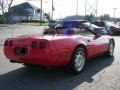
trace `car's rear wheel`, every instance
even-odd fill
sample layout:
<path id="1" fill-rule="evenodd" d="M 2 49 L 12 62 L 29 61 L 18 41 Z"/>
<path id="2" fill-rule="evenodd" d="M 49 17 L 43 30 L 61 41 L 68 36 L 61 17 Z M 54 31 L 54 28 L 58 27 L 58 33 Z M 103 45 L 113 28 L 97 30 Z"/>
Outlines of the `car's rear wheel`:
<path id="1" fill-rule="evenodd" d="M 113 56 L 114 50 L 115 45 L 113 40 L 110 40 L 110 41 L 107 53 L 108 56 Z"/>
<path id="2" fill-rule="evenodd" d="M 70 63 L 70 69 L 71 67 L 70 71 L 71 70 L 75 73 L 77 74 L 81 72 L 83 69 L 85 65 L 86 59 L 86 53 L 84 48 L 80 47 L 76 48 L 78 49 L 75 49 L 74 53 L 73 51 L 72 59 Z"/>

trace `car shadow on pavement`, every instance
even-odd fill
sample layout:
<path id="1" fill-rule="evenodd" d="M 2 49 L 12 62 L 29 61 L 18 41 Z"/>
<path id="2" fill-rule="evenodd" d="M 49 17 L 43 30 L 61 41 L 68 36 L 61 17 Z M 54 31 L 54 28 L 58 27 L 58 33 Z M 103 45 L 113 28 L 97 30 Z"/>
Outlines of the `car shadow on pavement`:
<path id="1" fill-rule="evenodd" d="M 94 76 L 99 73 L 103 71 L 104 69 L 112 64 L 114 60 L 114 57 L 106 57 L 104 56 L 97 59 L 87 62 L 87 64 L 83 71 L 79 74 L 78 75 L 74 75 L 70 73 L 65 72 L 63 69 L 50 69 L 32 68 L 22 67 L 15 70 L 9 72 L 0 76 L 0 90 L 71 90 L 76 87 L 80 85 L 85 82 L 90 83 L 94 82 L 94 80 L 93 76 Z"/>

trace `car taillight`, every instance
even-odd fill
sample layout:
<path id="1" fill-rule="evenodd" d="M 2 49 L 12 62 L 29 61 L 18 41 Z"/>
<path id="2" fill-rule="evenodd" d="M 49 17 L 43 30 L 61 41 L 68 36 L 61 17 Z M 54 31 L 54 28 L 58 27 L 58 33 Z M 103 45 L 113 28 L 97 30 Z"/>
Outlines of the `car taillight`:
<path id="1" fill-rule="evenodd" d="M 31 44 L 32 49 L 33 48 L 36 48 L 37 46 L 37 41 L 33 41 Z"/>
<path id="2" fill-rule="evenodd" d="M 12 46 L 13 45 L 13 41 L 11 41 L 13 40 L 9 41 L 9 46 Z"/>
<path id="3" fill-rule="evenodd" d="M 39 48 L 41 49 L 45 49 L 46 46 L 46 42 L 42 41 L 39 43 Z"/>
<path id="4" fill-rule="evenodd" d="M 4 44 L 4 46 L 8 46 L 8 40 L 6 40 Z"/>

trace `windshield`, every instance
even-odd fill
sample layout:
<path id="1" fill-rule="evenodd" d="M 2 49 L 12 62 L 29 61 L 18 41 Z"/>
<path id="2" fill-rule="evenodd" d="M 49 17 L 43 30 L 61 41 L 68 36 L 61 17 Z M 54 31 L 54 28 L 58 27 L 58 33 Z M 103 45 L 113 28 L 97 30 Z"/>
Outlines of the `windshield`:
<path id="1" fill-rule="evenodd" d="M 86 28 L 82 28 L 70 27 L 68 27 L 70 28 L 66 27 L 59 27 L 55 28 L 49 28 L 45 30 L 43 34 L 45 35 L 46 34 L 57 34 L 70 35 L 80 35 L 87 36 L 85 35 L 90 36 L 94 34 L 92 33 Z"/>
<path id="2" fill-rule="evenodd" d="M 82 24 L 88 21 L 82 20 L 84 21 L 80 20 L 72 20 L 74 21 L 70 20 L 72 21 L 63 21 L 62 24 L 63 27 L 68 27 L 69 28 L 70 27 L 75 28 L 79 28 L 79 27 L 84 25 Z"/>

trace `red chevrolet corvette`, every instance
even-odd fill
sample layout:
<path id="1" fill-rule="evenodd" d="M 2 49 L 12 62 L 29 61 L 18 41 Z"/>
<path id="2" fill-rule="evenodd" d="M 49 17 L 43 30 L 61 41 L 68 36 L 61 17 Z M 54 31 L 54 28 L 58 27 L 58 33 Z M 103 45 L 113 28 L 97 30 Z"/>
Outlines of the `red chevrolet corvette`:
<path id="1" fill-rule="evenodd" d="M 9 38 L 5 41 L 4 46 L 4 53 L 7 58 L 12 62 L 21 63 L 28 65 L 31 64 L 35 65 L 39 65 L 49 67 L 68 66 L 70 70 L 76 73 L 78 73 L 82 71 L 85 65 L 86 61 L 101 54 L 105 54 L 109 56 L 113 56 L 114 49 L 115 45 L 114 39 L 110 36 L 97 34 L 88 28 L 87 27 L 73 28 L 74 27 L 70 28 L 62 27 L 60 28 L 53 28 L 55 29 L 50 28 L 46 30 L 45 30 L 43 35 L 39 35 L 23 36 L 16 38 Z"/>

